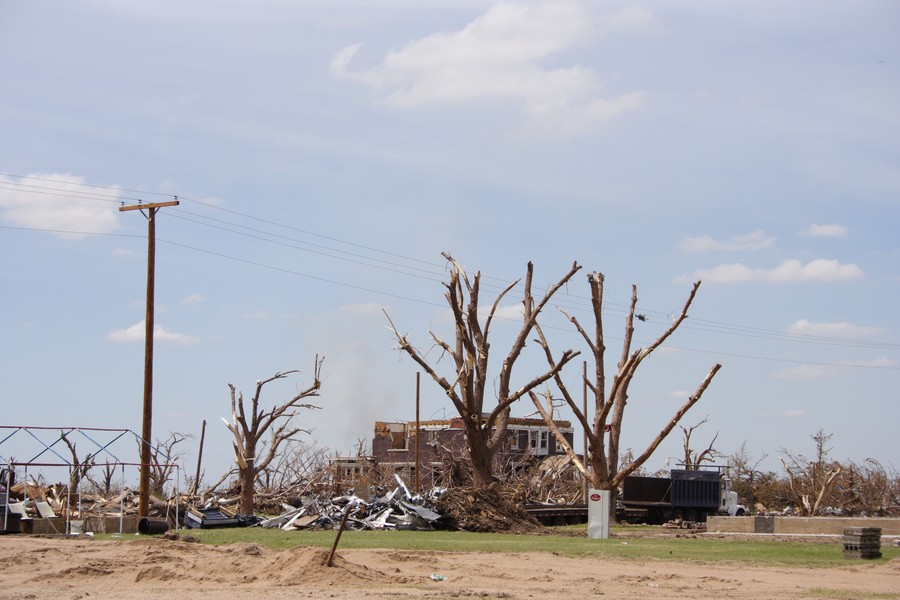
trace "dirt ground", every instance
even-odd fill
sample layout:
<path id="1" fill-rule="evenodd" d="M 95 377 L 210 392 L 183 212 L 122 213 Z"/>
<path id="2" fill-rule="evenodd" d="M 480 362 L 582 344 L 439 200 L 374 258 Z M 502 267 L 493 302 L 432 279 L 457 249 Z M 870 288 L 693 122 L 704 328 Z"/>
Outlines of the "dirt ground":
<path id="1" fill-rule="evenodd" d="M 736 563 L 696 563 L 565 557 L 539 552 L 525 554 L 374 550 L 339 550 L 333 567 L 324 566 L 328 551 L 314 547 L 280 550 L 245 544 L 221 547 L 157 538 L 133 542 L 9 535 L 0 537 L 0 600 L 53 598 L 57 600 L 119 599 L 130 600 L 190 598 L 198 600 L 308 598 L 442 598 L 577 599 L 594 597 L 674 599 L 845 598 L 900 598 L 900 559 L 883 564 L 857 560 L 837 569 L 814 569 L 746 566 Z M 443 576 L 444 580 L 432 580 L 432 574 Z"/>

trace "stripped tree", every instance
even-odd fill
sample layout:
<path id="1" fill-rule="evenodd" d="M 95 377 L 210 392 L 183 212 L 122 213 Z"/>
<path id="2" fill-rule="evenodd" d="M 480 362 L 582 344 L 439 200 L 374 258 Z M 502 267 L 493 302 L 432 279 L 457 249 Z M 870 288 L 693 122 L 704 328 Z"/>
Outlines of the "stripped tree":
<path id="1" fill-rule="evenodd" d="M 409 355 L 445 392 L 463 421 L 474 487 L 483 487 L 493 480 L 493 459 L 506 436 L 511 404 L 555 376 L 578 352 L 567 351 L 546 371 L 534 377 L 516 389 L 511 389 L 513 368 L 537 322 L 538 315 L 557 290 L 568 282 L 581 267 L 577 263 L 536 302 L 532 294 L 533 264 L 528 262 L 523 295 L 523 318 L 521 328 L 501 366 L 496 379 L 496 404 L 486 398 L 491 376 L 489 365 L 490 349 L 489 338 L 490 328 L 501 302 L 520 280 L 511 283 L 496 298 L 482 321 L 479 317 L 480 271 L 472 279 L 448 253 L 442 255 L 451 263 L 450 282 L 444 284 L 447 290 L 445 297 L 451 309 L 455 326 L 455 337 L 450 343 L 431 332 L 432 341 L 454 360 L 449 377 L 443 376 L 397 329 L 388 315 L 389 323 L 402 351 Z"/>
<path id="2" fill-rule="evenodd" d="M 70 469 L 67 498 L 74 494 L 78 494 L 81 481 L 85 478 L 90 470 L 94 465 L 96 461 L 96 454 L 87 453 L 84 457 L 80 459 L 76 451 L 75 443 L 69 440 L 67 432 L 60 431 L 60 439 L 66 446 L 70 453 L 72 461 L 70 465 Z"/>
<path id="3" fill-rule="evenodd" d="M 704 463 L 712 463 L 717 457 L 722 455 L 713 447 L 718 437 L 717 431 L 707 448 L 699 452 L 692 447 L 691 438 L 695 430 L 708 421 L 708 417 L 693 425 L 688 427 L 678 425 L 682 432 L 684 459 L 684 465 L 686 469 L 693 470 L 699 470 Z"/>
<path id="4" fill-rule="evenodd" d="M 162 499 L 166 496 L 164 488 L 174 474 L 179 462 L 183 459 L 185 453 L 176 451 L 176 446 L 191 436 L 176 432 L 171 432 L 168 438 L 164 441 L 156 440 L 156 444 L 150 446 L 150 455 L 151 461 L 148 466 L 150 487 L 151 493 Z M 139 451 L 143 444 L 142 440 L 136 439 Z"/>
<path id="5" fill-rule="evenodd" d="M 796 455 L 783 448 L 779 450 L 787 456 L 787 461 L 782 455 L 779 458 L 787 474 L 790 490 L 796 500 L 801 512 L 805 516 L 816 516 L 829 493 L 836 478 L 843 471 L 843 466 L 835 461 L 831 461 L 828 455 L 831 449 L 826 447 L 833 434 L 827 434 L 821 429 L 811 437 L 816 445 L 816 460 L 809 460 L 801 455 Z"/>
<path id="6" fill-rule="evenodd" d="M 576 467 L 595 489 L 616 491 L 626 476 L 640 468 L 679 422 L 686 412 L 698 402 L 722 365 L 715 364 L 693 394 L 689 396 L 641 453 L 626 464 L 620 464 L 620 441 L 630 385 L 640 364 L 667 340 L 685 320 L 700 283 L 695 283 L 680 314 L 656 340 L 645 348 L 632 349 L 637 300 L 637 287 L 632 285 L 632 297 L 625 325 L 625 334 L 617 371 L 607 392 L 604 357 L 606 349 L 602 313 L 604 275 L 594 272 L 587 276 L 590 285 L 594 326 L 592 335 L 575 318 L 563 312 L 580 334 L 590 349 L 593 360 L 593 372 L 591 377 L 586 367 L 583 377 L 586 394 L 593 395 L 593 414 L 585 414 L 554 367 L 563 359 L 555 359 L 540 326 L 535 328 L 548 363 L 554 372 L 554 382 L 584 431 L 588 442 L 587 457 L 579 456 L 554 423 L 552 402 L 548 392 L 542 397 L 531 391 L 529 395 L 555 437 L 559 447 L 563 448 Z M 639 320 L 646 320 L 645 315 L 637 315 Z"/>
<path id="7" fill-rule="evenodd" d="M 234 385 L 228 384 L 231 398 L 232 420 L 222 419 L 234 437 L 233 445 L 241 490 L 239 511 L 247 516 L 253 514 L 255 486 L 258 475 L 266 469 L 277 455 L 279 447 L 299 433 L 310 433 L 305 429 L 293 426 L 293 419 L 299 409 L 316 409 L 321 407 L 301 402 L 306 398 L 319 395 L 321 366 L 324 359 L 316 356 L 313 375 L 314 381 L 310 386 L 298 392 L 285 402 L 266 410 L 260 406 L 260 398 L 263 387 L 273 381 L 285 378 L 299 370 L 279 372 L 267 379 L 257 381 L 255 393 L 251 400 L 249 415 L 245 410 L 243 394 L 237 391 Z"/>

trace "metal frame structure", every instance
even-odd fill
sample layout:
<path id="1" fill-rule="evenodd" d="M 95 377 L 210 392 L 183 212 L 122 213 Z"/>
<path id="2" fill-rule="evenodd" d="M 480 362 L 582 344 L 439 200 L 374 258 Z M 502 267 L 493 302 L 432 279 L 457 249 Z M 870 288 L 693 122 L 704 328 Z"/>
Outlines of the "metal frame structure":
<path id="1" fill-rule="evenodd" d="M 102 466 L 111 466 L 121 469 L 123 486 L 124 488 L 125 466 L 135 466 L 145 470 L 150 466 L 165 467 L 172 467 L 176 470 L 175 483 L 175 496 L 179 494 L 180 466 L 167 455 L 132 430 L 115 428 L 26 426 L 12 426 L 0 425 L 0 448 L 20 432 L 27 434 L 44 449 L 27 461 L 8 459 L 0 451 L 0 466 L 7 466 L 6 481 L 0 481 L 5 489 L 3 529 L 7 529 L 9 510 L 9 494 L 11 490 L 12 474 L 17 467 L 24 467 L 24 497 L 28 501 L 28 467 L 59 467 L 68 468 L 70 478 L 76 465 L 58 452 L 55 446 L 71 433 L 76 432 L 95 446 L 94 458 L 103 453 L 114 460 L 104 462 Z M 128 462 L 119 459 L 110 449 L 112 445 L 129 434 L 140 443 L 140 447 L 150 447 L 155 451 L 155 455 L 164 457 L 167 462 L 157 463 Z M 39 436 L 41 431 L 53 431 L 60 433 L 50 444 Z M 119 533 L 122 534 L 124 515 L 124 493 L 120 505 Z M 71 511 L 67 509 L 65 533 L 72 534 Z M 177 501 L 175 507 L 175 516 L 176 530 L 179 526 L 179 511 Z M 81 515 L 81 482 L 79 482 L 79 492 L 78 511 Z M 70 506 L 72 489 L 67 489 L 67 507 Z M 99 438 L 105 434 L 110 440 L 104 443 L 93 438 Z M 48 453 L 53 456 L 42 459 Z"/>

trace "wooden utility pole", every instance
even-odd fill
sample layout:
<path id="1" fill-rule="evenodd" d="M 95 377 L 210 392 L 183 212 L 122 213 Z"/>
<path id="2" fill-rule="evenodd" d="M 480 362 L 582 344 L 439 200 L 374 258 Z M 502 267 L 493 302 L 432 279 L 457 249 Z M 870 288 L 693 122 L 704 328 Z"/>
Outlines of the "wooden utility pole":
<path id="1" fill-rule="evenodd" d="M 205 435 L 206 422 L 205 418 L 202 422 L 201 436 L 200 439 L 198 455 L 196 473 L 191 492 L 192 496 L 197 494 L 201 470 L 201 465 Z"/>
<path id="2" fill-rule="evenodd" d="M 417 494 L 421 493 L 420 482 L 420 434 L 421 430 L 420 425 L 420 372 L 416 372 L 416 425 L 415 448 L 415 479 L 414 488 Z"/>
<path id="3" fill-rule="evenodd" d="M 587 403 L 588 397 L 587 361 L 583 361 L 583 415 L 588 415 Z M 588 459 L 589 454 L 587 428 L 583 429 L 583 456 L 582 460 L 586 471 L 590 469 L 591 462 Z M 589 489 L 587 472 L 583 476 L 583 493 L 584 503 L 588 505 L 588 489 Z"/>
<path id="4" fill-rule="evenodd" d="M 145 330 L 145 358 L 144 383 L 141 459 L 139 485 L 139 516 L 144 517 L 148 516 L 150 488 L 150 474 L 152 431 L 152 389 L 155 275 L 155 216 L 160 208 L 179 205 L 178 199 L 172 201 L 124 206 L 119 207 L 120 212 L 136 210 L 141 210 L 148 221 L 148 255 Z"/>

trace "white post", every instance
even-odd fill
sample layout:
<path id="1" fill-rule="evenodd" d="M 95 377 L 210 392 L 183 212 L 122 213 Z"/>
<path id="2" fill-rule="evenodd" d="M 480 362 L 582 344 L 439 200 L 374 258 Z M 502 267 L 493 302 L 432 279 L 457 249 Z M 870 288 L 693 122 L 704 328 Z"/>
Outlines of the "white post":
<path id="1" fill-rule="evenodd" d="M 610 490 L 600 490 L 590 489 L 588 492 L 588 538 L 593 539 L 609 539 Z"/>
<path id="2" fill-rule="evenodd" d="M 124 512 L 124 504 L 125 482 L 125 464 L 121 462 L 121 472 L 122 476 L 121 483 L 120 506 L 119 533 L 120 538 L 123 534 Z"/>
<path id="3" fill-rule="evenodd" d="M 179 528 L 179 485 L 180 469 L 178 465 L 175 466 L 176 471 L 175 486 L 175 530 L 177 531 Z"/>

